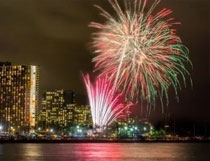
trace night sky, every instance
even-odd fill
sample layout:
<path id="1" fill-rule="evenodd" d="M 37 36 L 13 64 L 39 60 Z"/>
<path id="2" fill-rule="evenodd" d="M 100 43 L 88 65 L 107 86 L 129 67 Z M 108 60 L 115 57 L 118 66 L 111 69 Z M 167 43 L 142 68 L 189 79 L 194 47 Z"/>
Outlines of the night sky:
<path id="1" fill-rule="evenodd" d="M 86 95 L 83 83 L 81 79 L 81 72 L 91 72 L 93 68 L 91 61 L 92 57 L 92 50 L 90 46 L 91 38 L 91 33 L 95 30 L 87 26 L 91 21 L 104 22 L 104 19 L 100 16 L 98 10 L 92 5 L 97 4 L 112 12 L 111 8 L 106 0 L 14 0 L 0 0 L 0 61 L 10 61 L 14 64 L 30 64 L 40 66 L 40 94 L 44 91 L 58 89 L 71 89 L 76 91 L 78 103 L 84 103 Z M 171 90 L 169 93 L 170 104 L 166 110 L 172 115 L 179 119 L 199 121 L 210 121 L 210 90 L 209 86 L 210 82 L 209 47 L 209 21 L 210 17 L 209 11 L 210 9 L 209 0 L 162 0 L 158 9 L 165 7 L 174 10 L 172 15 L 178 21 L 182 21 L 182 25 L 176 26 L 178 35 L 180 36 L 183 42 L 190 49 L 190 58 L 193 64 L 193 69 L 188 68 L 191 74 L 193 82 L 193 87 L 190 86 L 188 78 L 186 89 L 182 83 L 183 90 L 179 92 L 180 102 L 176 103 L 174 94 Z M 151 119 L 157 119 L 161 117 L 160 107 L 157 106 L 156 111 L 152 112 Z M 140 112 L 137 107 L 136 114 L 140 116 Z"/>

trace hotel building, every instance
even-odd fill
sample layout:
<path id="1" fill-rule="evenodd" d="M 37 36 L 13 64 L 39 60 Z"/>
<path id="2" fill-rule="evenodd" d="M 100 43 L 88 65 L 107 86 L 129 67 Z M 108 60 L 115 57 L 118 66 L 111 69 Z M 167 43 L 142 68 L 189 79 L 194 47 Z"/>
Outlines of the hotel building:
<path id="1" fill-rule="evenodd" d="M 29 65 L 13 65 L 8 62 L 0 62 L 0 125 L 3 126 L 3 130 L 9 132 L 32 132 L 35 127 L 35 121 L 38 105 L 39 79 L 39 69 L 37 66 Z"/>

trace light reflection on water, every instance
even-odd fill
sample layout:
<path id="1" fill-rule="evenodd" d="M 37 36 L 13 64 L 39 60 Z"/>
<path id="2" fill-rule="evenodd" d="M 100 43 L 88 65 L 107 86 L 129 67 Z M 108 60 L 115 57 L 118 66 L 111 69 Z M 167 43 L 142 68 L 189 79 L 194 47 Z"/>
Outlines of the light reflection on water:
<path id="1" fill-rule="evenodd" d="M 131 161 L 129 160 L 138 161 L 209 161 L 210 157 L 210 144 L 188 143 L 89 143 L 69 144 L 64 144 L 0 144 L 0 161 L 73 161 L 77 160 L 82 161 Z"/>

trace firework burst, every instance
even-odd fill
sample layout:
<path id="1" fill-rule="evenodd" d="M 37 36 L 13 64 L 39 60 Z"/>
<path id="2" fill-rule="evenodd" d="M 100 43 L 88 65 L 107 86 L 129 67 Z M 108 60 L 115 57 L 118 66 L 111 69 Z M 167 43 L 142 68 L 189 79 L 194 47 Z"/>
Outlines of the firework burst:
<path id="1" fill-rule="evenodd" d="M 90 26 L 99 29 L 94 35 L 92 44 L 95 50 L 94 52 L 96 56 L 93 60 L 96 70 L 101 72 L 100 76 L 108 75 L 109 79 L 113 81 L 114 90 L 120 90 L 125 94 L 126 99 L 134 101 L 140 98 L 147 101 L 150 104 L 154 104 L 157 98 L 161 99 L 165 96 L 168 101 L 168 88 L 172 85 L 177 96 L 177 89 L 180 88 L 180 83 L 178 77 L 180 74 L 185 84 L 185 75 L 189 74 L 184 65 L 185 62 L 190 62 L 188 55 L 188 50 L 182 43 L 180 38 L 176 35 L 176 31 L 173 27 L 179 22 L 174 22 L 174 18 L 167 18 L 172 12 L 171 10 L 165 8 L 154 14 L 152 13 L 161 0 L 155 0 L 153 4 L 147 9 L 147 0 L 139 0 L 129 1 L 125 1 L 124 6 L 125 4 L 124 11 L 120 6 L 117 0 L 108 0 L 116 13 L 116 17 L 114 17 L 99 6 L 95 6 L 101 10 L 101 15 L 105 17 L 107 21 L 103 24 L 92 22 Z"/>
<path id="2" fill-rule="evenodd" d="M 97 79 L 94 84 L 91 84 L 90 78 L 89 75 L 83 75 L 83 77 L 88 95 L 89 101 L 91 107 L 91 111 L 93 124 L 93 128 L 98 130 L 101 132 L 108 126 L 118 118 L 122 116 L 123 112 L 128 109 L 131 105 L 131 104 L 126 105 L 122 103 L 122 98 L 121 100 L 122 95 L 121 93 L 115 94 L 112 88 L 112 84 L 109 80 L 108 82 L 107 76 L 100 78 Z"/>

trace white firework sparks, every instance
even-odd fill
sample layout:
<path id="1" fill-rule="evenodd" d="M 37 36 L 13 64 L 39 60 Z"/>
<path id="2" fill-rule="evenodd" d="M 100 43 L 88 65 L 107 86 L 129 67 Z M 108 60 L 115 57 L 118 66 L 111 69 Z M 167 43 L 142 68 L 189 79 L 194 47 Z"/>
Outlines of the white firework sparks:
<path id="1" fill-rule="evenodd" d="M 131 104 L 126 105 L 121 102 L 121 98 L 122 94 L 121 93 L 115 94 L 113 90 L 112 85 L 110 81 L 108 81 L 107 76 L 100 78 L 97 79 L 94 84 L 91 84 L 90 78 L 89 75 L 83 75 L 83 77 L 88 95 L 89 101 L 91 107 L 91 111 L 93 124 L 93 128 L 102 131 L 108 126 L 112 123 L 123 114 L 123 112 L 131 106 Z"/>

